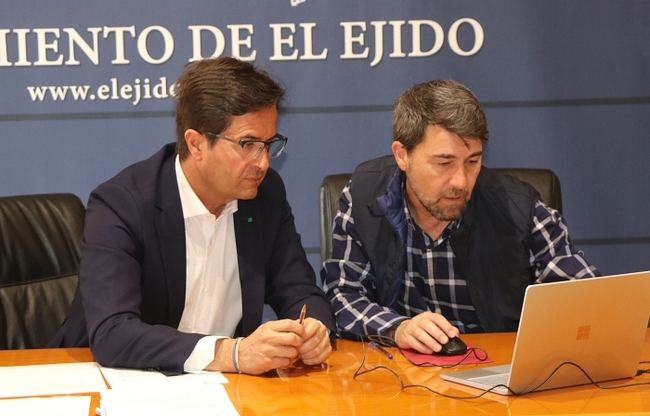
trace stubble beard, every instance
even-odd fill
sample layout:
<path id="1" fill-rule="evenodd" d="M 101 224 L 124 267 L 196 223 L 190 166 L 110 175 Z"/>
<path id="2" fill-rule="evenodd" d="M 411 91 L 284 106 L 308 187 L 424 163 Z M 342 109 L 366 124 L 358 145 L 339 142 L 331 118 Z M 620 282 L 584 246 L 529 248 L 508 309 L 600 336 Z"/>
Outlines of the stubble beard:
<path id="1" fill-rule="evenodd" d="M 453 221 L 459 219 L 467 204 L 467 191 L 459 188 L 451 188 L 446 190 L 435 200 L 430 200 L 422 197 L 421 193 L 414 189 L 414 193 L 420 203 L 427 211 L 431 215 L 439 221 Z M 461 201 L 454 204 L 447 204 L 443 205 L 443 197 L 460 197 Z"/>

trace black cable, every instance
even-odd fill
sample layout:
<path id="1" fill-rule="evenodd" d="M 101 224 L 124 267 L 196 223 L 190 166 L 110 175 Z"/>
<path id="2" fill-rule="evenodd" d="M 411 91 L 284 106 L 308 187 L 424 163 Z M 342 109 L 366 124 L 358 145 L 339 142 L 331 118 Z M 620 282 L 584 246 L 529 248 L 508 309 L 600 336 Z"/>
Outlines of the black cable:
<path id="1" fill-rule="evenodd" d="M 363 339 L 361 339 L 363 350 L 363 355 L 361 363 L 353 375 L 353 379 L 377 370 L 386 370 L 396 377 L 400 385 L 400 390 L 414 389 L 418 388 L 426 390 L 442 397 L 461 400 L 477 399 L 498 388 L 505 388 L 512 396 L 519 396 L 537 391 L 553 377 L 557 371 L 563 367 L 568 365 L 576 368 L 585 375 L 592 385 L 604 390 L 609 390 L 646 385 L 650 385 L 650 382 L 643 382 L 612 386 L 604 386 L 595 381 L 580 365 L 572 362 L 566 361 L 558 365 L 550 374 L 547 378 L 535 387 L 527 391 L 519 392 L 515 392 L 506 385 L 500 384 L 493 386 L 477 395 L 471 396 L 457 396 L 444 393 L 434 390 L 427 386 L 418 384 L 405 384 L 399 374 L 394 370 L 384 365 L 380 365 L 367 369 L 364 367 L 367 356 L 367 351 Z M 650 373 L 650 370 L 638 370 L 637 375 L 645 373 Z M 639 363 L 648 363 L 646 360 Z"/>
<path id="2" fill-rule="evenodd" d="M 361 363 L 353 375 L 353 379 L 357 380 L 357 377 L 379 370 L 385 370 L 387 371 L 397 378 L 400 385 L 400 390 L 404 390 L 412 388 L 421 388 L 443 397 L 454 399 L 463 400 L 479 398 L 495 389 L 499 387 L 504 387 L 512 392 L 506 385 L 496 385 L 487 390 L 486 390 L 479 394 L 474 396 L 456 396 L 436 391 L 424 385 L 414 384 L 404 384 L 404 383 L 400 375 L 394 370 L 384 365 L 380 365 L 361 371 L 364 367 L 367 356 L 366 344 L 362 338 L 361 340 L 363 351 L 363 355 Z"/>

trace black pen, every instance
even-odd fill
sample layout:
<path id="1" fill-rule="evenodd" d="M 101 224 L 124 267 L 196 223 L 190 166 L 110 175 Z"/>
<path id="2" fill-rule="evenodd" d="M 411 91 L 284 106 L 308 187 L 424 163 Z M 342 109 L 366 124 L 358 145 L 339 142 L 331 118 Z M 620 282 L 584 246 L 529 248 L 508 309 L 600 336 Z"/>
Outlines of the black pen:
<path id="1" fill-rule="evenodd" d="M 387 358 L 392 360 L 393 359 L 393 355 L 379 344 L 375 341 L 370 341 L 370 346 L 374 348 L 384 354 Z"/>

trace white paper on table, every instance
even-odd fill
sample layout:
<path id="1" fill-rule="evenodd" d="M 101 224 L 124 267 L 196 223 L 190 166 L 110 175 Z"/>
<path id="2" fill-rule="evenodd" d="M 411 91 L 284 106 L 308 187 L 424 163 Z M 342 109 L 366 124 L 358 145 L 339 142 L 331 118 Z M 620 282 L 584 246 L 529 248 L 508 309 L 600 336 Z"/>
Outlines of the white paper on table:
<path id="1" fill-rule="evenodd" d="M 0 367 L 0 398 L 80 393 L 91 392 L 99 392 L 107 388 L 99 370 L 93 362 L 85 362 L 83 363 L 49 364 L 39 365 L 31 365 Z"/>
<path id="2" fill-rule="evenodd" d="M 184 383 L 174 384 L 164 383 L 158 384 L 158 388 L 153 388 L 153 385 L 148 388 L 134 388 L 128 389 L 122 388 L 106 390 L 101 393 L 101 406 L 102 416 L 175 416 L 179 415 L 188 416 L 234 416 L 238 415 L 222 384 L 198 384 Z"/>
<path id="3" fill-rule="evenodd" d="M 157 371 L 150 371 L 129 369 L 104 367 L 97 364 L 101 372 L 112 389 L 127 388 L 133 388 L 136 384 L 140 387 L 152 386 L 156 388 L 163 384 L 176 385 L 182 384 L 203 385 L 223 384 L 228 383 L 227 379 L 221 372 L 211 372 L 189 373 L 172 376 L 167 376 Z"/>
<path id="4" fill-rule="evenodd" d="M 226 392 L 223 385 L 229 381 L 220 372 L 205 372 L 172 376 L 166 376 L 159 372 L 139 370 L 102 367 L 98 366 L 111 388 L 101 393 L 101 404 L 102 416 L 140 416 L 153 415 L 160 416 L 175 415 L 192 416 L 225 415 L 229 416 L 238 414 Z"/>
<path id="5" fill-rule="evenodd" d="M 0 415 L 7 416 L 40 416 L 44 415 L 53 416 L 87 416 L 89 413 L 89 408 L 91 401 L 90 396 L 66 396 L 62 397 L 32 398 L 8 399 L 0 399 Z"/>

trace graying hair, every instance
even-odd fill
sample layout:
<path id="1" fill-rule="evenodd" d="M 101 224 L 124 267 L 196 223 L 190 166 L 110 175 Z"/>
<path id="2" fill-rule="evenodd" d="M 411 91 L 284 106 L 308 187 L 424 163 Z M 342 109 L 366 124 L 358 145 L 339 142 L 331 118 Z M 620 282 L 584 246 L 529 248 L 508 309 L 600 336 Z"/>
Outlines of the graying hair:
<path id="1" fill-rule="evenodd" d="M 423 83 L 417 84 L 405 91 L 395 102 L 392 121 L 393 140 L 401 142 L 408 152 L 416 147 L 424 138 L 425 131 L 428 125 L 438 125 L 453 133 L 457 134 L 464 139 L 480 139 L 487 142 L 488 133 L 486 117 L 479 101 L 469 89 L 460 83 L 450 80 L 434 80 Z"/>

